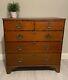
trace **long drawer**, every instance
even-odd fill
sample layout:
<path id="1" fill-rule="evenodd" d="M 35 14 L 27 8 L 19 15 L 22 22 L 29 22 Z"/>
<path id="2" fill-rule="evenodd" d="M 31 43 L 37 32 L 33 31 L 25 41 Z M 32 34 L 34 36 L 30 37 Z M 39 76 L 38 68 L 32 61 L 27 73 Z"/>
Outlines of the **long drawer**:
<path id="1" fill-rule="evenodd" d="M 7 31 L 9 32 L 5 32 L 5 40 L 8 41 L 62 41 L 63 35 L 63 31 L 14 31 L 16 32 L 12 31 Z"/>
<path id="2" fill-rule="evenodd" d="M 60 42 L 38 42 L 35 41 L 31 42 L 9 42 L 5 43 L 6 47 L 6 52 L 8 53 L 12 52 L 10 53 L 15 53 L 13 52 L 18 53 L 22 53 L 22 55 L 25 51 L 25 53 L 28 52 L 42 52 L 40 53 L 45 52 L 61 52 L 62 47 L 62 43 Z"/>
<path id="3" fill-rule="evenodd" d="M 12 66 L 21 66 L 19 67 L 24 66 L 28 66 L 26 67 L 31 66 L 40 66 L 45 65 L 43 66 L 48 65 L 54 65 L 52 64 L 56 65 L 54 64 L 59 64 L 60 60 L 60 54 L 54 53 L 53 55 L 52 53 L 48 54 L 41 53 L 33 54 L 35 53 L 27 54 L 29 53 L 25 54 L 16 54 L 12 53 L 10 54 L 6 54 L 7 65 Z"/>

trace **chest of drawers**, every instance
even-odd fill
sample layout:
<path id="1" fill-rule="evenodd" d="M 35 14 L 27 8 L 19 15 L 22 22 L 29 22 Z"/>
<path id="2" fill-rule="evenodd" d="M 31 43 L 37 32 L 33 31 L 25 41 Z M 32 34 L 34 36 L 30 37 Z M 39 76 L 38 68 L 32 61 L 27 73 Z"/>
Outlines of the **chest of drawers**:
<path id="1" fill-rule="evenodd" d="M 28 67 L 33 68 L 31 67 L 36 68 L 34 67 L 38 68 L 41 67 L 39 68 L 47 67 L 47 66 L 52 68 L 56 70 L 56 72 L 60 72 L 60 65 L 61 59 L 62 47 L 63 39 L 64 29 L 65 19 L 63 18 L 53 18 L 37 19 L 14 19 L 4 18 L 3 21 L 4 29 L 4 33 L 5 49 L 5 60 L 6 68 L 6 72 L 9 73 L 13 70 L 18 67 L 24 67 L 22 68 L 26 67 L 26 68 Z"/>

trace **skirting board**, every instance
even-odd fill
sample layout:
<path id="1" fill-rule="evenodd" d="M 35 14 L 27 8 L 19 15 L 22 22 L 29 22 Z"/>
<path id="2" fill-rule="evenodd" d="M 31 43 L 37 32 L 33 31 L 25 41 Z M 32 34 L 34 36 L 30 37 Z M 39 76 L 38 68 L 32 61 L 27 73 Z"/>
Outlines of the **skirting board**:
<path id="1" fill-rule="evenodd" d="M 68 59 L 68 53 L 62 53 L 62 55 L 61 59 Z M 0 60 L 3 60 L 3 57 L 1 53 L 0 56 Z"/>

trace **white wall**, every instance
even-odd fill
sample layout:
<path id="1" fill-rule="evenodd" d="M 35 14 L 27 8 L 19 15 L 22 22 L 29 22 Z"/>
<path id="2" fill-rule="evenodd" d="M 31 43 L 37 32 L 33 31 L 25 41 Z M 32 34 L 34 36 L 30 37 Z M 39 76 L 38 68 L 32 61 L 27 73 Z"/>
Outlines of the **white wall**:
<path id="1" fill-rule="evenodd" d="M 8 3 L 14 1 L 19 2 L 20 6 L 20 17 L 32 17 L 30 18 L 35 17 L 33 18 L 38 17 L 50 17 L 54 16 L 61 17 L 67 17 L 68 15 L 68 9 L 67 11 L 68 7 L 68 0 L 0 0 L 0 7 L 1 5 L 0 10 L 0 17 L 3 18 L 1 17 L 6 17 L 7 9 L 6 8 Z"/>
<path id="2" fill-rule="evenodd" d="M 30 18 L 43 17 L 65 17 L 66 19 L 65 29 L 64 36 L 63 49 L 63 53 L 68 53 L 68 43 L 67 45 L 68 41 L 68 26 L 67 28 L 68 24 L 68 0 L 0 0 L 0 18 L 7 17 L 7 4 L 10 2 L 14 1 L 19 2 L 20 8 L 20 17 Z M 0 40 L 2 39 L 2 35 L 3 33 L 2 28 L 1 24 L 2 26 L 2 20 L 0 20 Z"/>

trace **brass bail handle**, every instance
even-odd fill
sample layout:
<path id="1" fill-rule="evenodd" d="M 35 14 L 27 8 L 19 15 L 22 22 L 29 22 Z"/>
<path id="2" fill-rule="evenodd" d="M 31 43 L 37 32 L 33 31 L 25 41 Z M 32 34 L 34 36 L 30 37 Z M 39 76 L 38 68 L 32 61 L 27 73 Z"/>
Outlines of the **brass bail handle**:
<path id="1" fill-rule="evenodd" d="M 23 27 L 19 24 L 17 24 L 16 27 L 16 29 L 21 29 Z"/>
<path id="2" fill-rule="evenodd" d="M 23 50 L 23 46 L 18 46 L 17 45 L 16 50 L 20 51 Z"/>
<path id="3" fill-rule="evenodd" d="M 18 34 L 16 38 L 19 40 L 22 40 L 23 39 L 23 35 L 19 34 Z"/>

